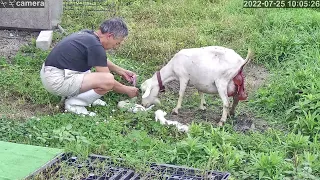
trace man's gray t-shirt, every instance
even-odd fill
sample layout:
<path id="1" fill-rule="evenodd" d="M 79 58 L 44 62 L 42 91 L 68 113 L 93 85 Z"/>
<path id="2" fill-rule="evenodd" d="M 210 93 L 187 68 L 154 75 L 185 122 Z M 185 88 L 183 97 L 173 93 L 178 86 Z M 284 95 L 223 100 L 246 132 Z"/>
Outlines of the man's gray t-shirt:
<path id="1" fill-rule="evenodd" d="M 67 69 L 81 72 L 85 72 L 95 66 L 107 66 L 107 59 L 106 52 L 103 47 L 98 37 L 92 31 L 88 30 L 84 30 L 79 32 L 71 34 L 60 41 L 52 50 L 48 56 L 45 63 L 46 66 L 52 66 L 56 67 L 60 69 Z"/>

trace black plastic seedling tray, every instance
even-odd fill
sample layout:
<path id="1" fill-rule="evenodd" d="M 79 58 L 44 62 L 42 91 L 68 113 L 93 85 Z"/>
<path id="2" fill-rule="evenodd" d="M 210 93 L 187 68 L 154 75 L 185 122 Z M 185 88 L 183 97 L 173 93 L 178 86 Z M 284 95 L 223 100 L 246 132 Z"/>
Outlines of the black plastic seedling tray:
<path id="1" fill-rule="evenodd" d="M 137 173 L 133 170 L 121 166 L 122 160 L 114 160 L 110 158 L 105 156 L 95 155 L 91 155 L 86 159 L 81 159 L 77 157 L 65 154 L 61 154 L 25 179 L 51 179 L 49 178 L 64 180 L 70 179 L 89 180 L 158 180 L 206 180 L 227 180 L 230 174 L 226 172 L 208 171 L 204 171 L 199 169 L 177 166 L 166 164 L 159 164 L 151 163 L 147 169 L 145 173 Z M 67 178 L 61 171 L 65 168 L 69 168 L 73 169 L 68 172 L 70 173 Z"/>

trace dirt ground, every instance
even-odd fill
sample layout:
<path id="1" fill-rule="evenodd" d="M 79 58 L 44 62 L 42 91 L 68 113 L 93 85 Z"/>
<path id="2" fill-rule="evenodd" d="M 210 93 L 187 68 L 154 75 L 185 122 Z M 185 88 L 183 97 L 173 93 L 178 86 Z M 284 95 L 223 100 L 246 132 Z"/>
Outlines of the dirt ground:
<path id="1" fill-rule="evenodd" d="M 19 48 L 30 43 L 31 39 L 32 38 L 36 38 L 40 32 L 17 31 L 15 30 L 0 30 L 0 57 L 4 57 L 10 62 L 15 55 Z"/>
<path id="2" fill-rule="evenodd" d="M 3 94 L 0 94 L 0 116 L 4 115 L 11 118 L 25 118 L 34 116 L 40 114 L 49 114 L 56 111 L 56 107 L 41 106 L 35 105 L 10 97 L 5 98 Z M 6 30 L 0 30 L 0 57 L 4 57 L 8 60 L 9 64 L 19 48 L 31 42 L 31 38 L 36 38 L 40 32 L 33 32 Z M 190 109 L 183 108 L 180 110 L 178 115 L 168 114 L 165 119 L 175 120 L 188 125 L 192 120 L 198 121 L 202 121 L 214 123 L 218 122 L 220 118 L 222 110 L 222 103 L 221 105 L 212 107 L 207 107 L 208 110 L 202 111 L 197 107 Z M 236 111 L 236 117 L 231 120 L 235 130 L 243 132 L 250 130 L 262 130 L 262 131 L 268 127 L 267 123 L 261 119 L 255 117 L 254 115 L 247 111 L 243 112 Z M 264 67 L 249 63 L 244 69 L 246 91 L 249 95 L 252 93 L 264 83 L 268 76 L 268 72 Z M 178 94 L 179 89 L 179 85 L 177 81 L 172 81 L 166 85 L 166 92 L 171 91 Z M 190 95 L 196 91 L 193 87 L 187 87 L 186 96 Z"/>
<path id="3" fill-rule="evenodd" d="M 1 93 L 0 95 L 0 117 L 5 117 L 11 119 L 24 120 L 32 117 L 36 117 L 42 115 L 51 115 L 55 113 L 59 112 L 59 109 L 50 105 L 38 105 L 32 104 L 22 99 L 17 98 L 13 97 L 4 97 Z"/>

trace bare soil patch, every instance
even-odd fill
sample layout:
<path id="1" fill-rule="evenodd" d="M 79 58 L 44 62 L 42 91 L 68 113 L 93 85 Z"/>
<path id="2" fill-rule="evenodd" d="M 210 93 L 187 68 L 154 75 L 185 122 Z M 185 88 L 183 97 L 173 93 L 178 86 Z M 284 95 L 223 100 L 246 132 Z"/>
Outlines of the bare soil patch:
<path id="1" fill-rule="evenodd" d="M 4 57 L 8 62 L 9 63 L 11 63 L 11 61 L 14 57 L 18 51 L 22 46 L 26 45 L 30 42 L 32 38 L 36 38 L 38 36 L 39 32 L 20 31 L 16 30 L 0 30 L 0 57 Z"/>
<path id="2" fill-rule="evenodd" d="M 21 120 L 39 116 L 48 115 L 52 115 L 55 113 L 59 112 L 59 108 L 52 106 L 54 105 L 37 105 L 30 103 L 25 100 L 11 96 L 5 96 L 0 94 L 0 105 L 1 103 L 0 110 L 0 117 L 4 117 L 10 119 L 21 119 Z"/>

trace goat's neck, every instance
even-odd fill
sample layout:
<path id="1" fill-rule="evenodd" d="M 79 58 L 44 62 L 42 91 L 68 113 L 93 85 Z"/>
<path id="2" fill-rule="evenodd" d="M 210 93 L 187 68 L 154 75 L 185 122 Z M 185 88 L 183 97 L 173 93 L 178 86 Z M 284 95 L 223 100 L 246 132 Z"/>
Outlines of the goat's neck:
<path id="1" fill-rule="evenodd" d="M 164 85 L 169 82 L 175 79 L 176 79 L 173 72 L 171 66 L 172 68 L 172 66 L 168 64 L 169 65 L 164 66 L 160 71 L 161 78 L 163 85 Z"/>

